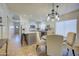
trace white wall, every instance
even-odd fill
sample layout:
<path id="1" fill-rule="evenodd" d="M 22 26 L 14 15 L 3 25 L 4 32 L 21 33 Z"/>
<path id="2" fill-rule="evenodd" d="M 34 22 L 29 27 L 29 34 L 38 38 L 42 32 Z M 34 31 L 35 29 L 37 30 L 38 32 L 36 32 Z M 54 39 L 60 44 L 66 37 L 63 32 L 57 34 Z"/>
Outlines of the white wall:
<path id="1" fill-rule="evenodd" d="M 2 17 L 3 27 L 3 36 L 2 34 L 3 38 L 2 36 L 3 39 L 8 39 L 8 31 L 9 33 L 8 29 L 8 26 L 9 22 L 8 24 L 9 18 L 6 16 L 9 16 L 8 12 L 9 12 L 5 4 L 0 4 L 0 16 Z M 0 34 L 1 36 L 1 31 Z M 1 38 L 1 37 L 0 36 L 0 38 Z"/>
<path id="2" fill-rule="evenodd" d="M 79 44 L 79 16 L 77 19 L 77 37 L 76 44 Z"/>

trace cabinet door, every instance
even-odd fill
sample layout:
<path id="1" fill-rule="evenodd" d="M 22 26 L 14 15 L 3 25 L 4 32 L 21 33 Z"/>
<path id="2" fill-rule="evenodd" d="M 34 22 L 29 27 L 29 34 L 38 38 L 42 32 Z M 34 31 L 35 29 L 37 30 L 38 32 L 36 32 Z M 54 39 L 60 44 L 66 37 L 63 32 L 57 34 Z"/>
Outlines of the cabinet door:
<path id="1" fill-rule="evenodd" d="M 31 44 L 29 45 L 34 44 L 35 44 L 37 40 L 36 39 L 36 33 L 29 33 L 28 36 L 27 41 L 28 39 L 28 44 Z"/>

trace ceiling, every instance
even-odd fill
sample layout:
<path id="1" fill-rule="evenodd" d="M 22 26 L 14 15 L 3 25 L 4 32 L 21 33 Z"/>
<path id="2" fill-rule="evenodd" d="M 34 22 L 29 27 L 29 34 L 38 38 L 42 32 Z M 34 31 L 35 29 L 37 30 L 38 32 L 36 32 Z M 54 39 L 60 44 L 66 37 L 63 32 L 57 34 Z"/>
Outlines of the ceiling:
<path id="1" fill-rule="evenodd" d="M 42 19 L 47 17 L 48 13 L 51 13 L 52 5 L 51 3 L 8 3 L 7 5 L 10 11 L 14 12 L 21 15 L 25 15 L 31 17 L 35 19 L 36 18 L 37 19 L 42 18 Z M 59 5 L 59 7 L 58 11 L 60 15 L 62 15 L 76 10 L 79 9 L 79 4 L 77 3 L 55 3 L 54 6 Z"/>

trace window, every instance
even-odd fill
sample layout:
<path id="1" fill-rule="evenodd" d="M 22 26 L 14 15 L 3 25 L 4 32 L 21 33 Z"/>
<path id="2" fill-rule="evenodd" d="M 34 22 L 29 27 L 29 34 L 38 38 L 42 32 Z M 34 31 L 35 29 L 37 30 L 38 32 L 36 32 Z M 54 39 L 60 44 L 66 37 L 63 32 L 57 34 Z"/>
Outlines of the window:
<path id="1" fill-rule="evenodd" d="M 62 36 L 66 37 L 68 32 L 75 32 L 76 34 L 77 29 L 76 31 L 77 27 L 76 29 L 77 25 L 76 27 L 77 23 L 77 20 L 75 19 L 73 20 L 62 21 L 56 22 L 56 34 L 60 35 L 64 35 Z"/>

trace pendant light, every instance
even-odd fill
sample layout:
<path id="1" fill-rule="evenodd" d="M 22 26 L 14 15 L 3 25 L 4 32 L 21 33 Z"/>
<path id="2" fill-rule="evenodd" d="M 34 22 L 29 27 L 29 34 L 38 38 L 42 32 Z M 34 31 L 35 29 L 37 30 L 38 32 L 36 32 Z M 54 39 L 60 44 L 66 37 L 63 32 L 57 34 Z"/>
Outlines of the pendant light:
<path id="1" fill-rule="evenodd" d="M 55 21 L 55 20 L 59 21 L 60 20 L 58 11 L 59 5 L 57 5 L 55 6 L 53 2 L 52 7 L 52 9 L 50 14 L 48 14 L 48 16 L 47 21 L 52 20 L 50 21 Z M 55 8 L 54 7 L 56 7 L 56 11 Z"/>

